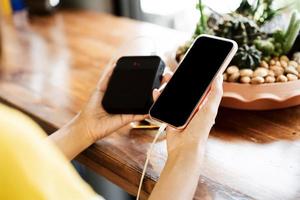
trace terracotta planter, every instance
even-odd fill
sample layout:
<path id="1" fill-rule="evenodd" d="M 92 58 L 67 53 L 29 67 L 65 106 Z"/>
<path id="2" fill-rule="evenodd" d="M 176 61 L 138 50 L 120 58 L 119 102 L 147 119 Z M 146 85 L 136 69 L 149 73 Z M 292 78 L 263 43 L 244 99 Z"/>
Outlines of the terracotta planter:
<path id="1" fill-rule="evenodd" d="M 224 82 L 223 89 L 224 87 L 224 92 L 222 101 L 221 106 L 230 108 L 252 110 L 267 110 L 274 109 L 285 108 L 293 106 L 300 105 L 300 80 L 296 80 L 298 81 L 293 81 L 284 83 L 262 84 L 258 85 Z"/>

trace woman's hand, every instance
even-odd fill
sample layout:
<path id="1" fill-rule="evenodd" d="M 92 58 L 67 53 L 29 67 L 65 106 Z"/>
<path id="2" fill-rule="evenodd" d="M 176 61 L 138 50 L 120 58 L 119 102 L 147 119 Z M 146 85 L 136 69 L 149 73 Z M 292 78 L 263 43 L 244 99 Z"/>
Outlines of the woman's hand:
<path id="1" fill-rule="evenodd" d="M 104 95 L 107 88 L 108 82 L 112 74 L 113 68 L 111 68 L 105 72 L 104 72 L 98 83 L 96 88 L 92 94 L 91 94 L 90 98 L 85 106 L 79 114 L 78 119 L 85 125 L 86 129 L 86 134 L 89 134 L 93 141 L 96 141 L 100 139 L 129 124 L 130 122 L 142 120 L 147 117 L 144 115 L 114 114 L 110 114 L 105 111 L 102 105 L 102 100 Z"/>
<path id="2" fill-rule="evenodd" d="M 219 75 L 214 82 L 208 96 L 202 104 L 188 125 L 185 129 L 181 131 L 171 128 L 167 128 L 167 142 L 168 152 L 169 156 L 172 152 L 185 150 L 189 151 L 192 147 L 194 151 L 196 147 L 197 148 L 204 148 L 210 130 L 214 124 L 220 102 L 222 98 L 223 90 L 222 86 L 223 80 L 223 76 Z M 154 90 L 154 97 L 157 98 L 159 94 L 158 90 Z"/>
<path id="3" fill-rule="evenodd" d="M 206 100 L 195 114 L 191 121 L 185 129 L 181 131 L 179 131 L 172 129 L 167 129 L 167 137 L 168 157 L 167 161 L 158 181 L 155 186 L 149 198 L 149 200 L 161 199 L 170 200 L 192 199 L 196 190 L 200 174 L 201 174 L 201 167 L 207 138 L 211 128 L 213 126 L 219 105 L 222 95 L 222 76 L 218 76 Z"/>
<path id="4" fill-rule="evenodd" d="M 94 91 L 91 95 L 85 106 L 77 116 L 73 118 L 70 122 L 60 129 L 54 133 L 49 137 L 60 149 L 69 159 L 73 159 L 74 157 L 93 143 L 98 140 L 110 134 L 134 121 L 142 120 L 148 116 L 146 115 L 113 115 L 106 112 L 102 106 L 102 100 L 107 87 L 107 85 L 113 70 L 113 66 L 105 70 L 97 85 L 96 89 Z M 170 75 L 167 71 L 163 78 L 162 83 L 169 79 Z"/>
<path id="5" fill-rule="evenodd" d="M 220 74 L 214 82 L 208 96 L 200 107 L 200 109 L 196 112 L 194 116 L 188 125 L 184 130 L 180 131 L 175 130 L 171 128 L 167 130 L 167 141 L 168 153 L 169 155 L 176 151 L 183 151 L 188 150 L 192 148 L 196 148 L 196 150 L 202 151 L 205 146 L 209 133 L 213 125 L 214 125 L 220 102 L 222 98 L 223 90 L 222 84 L 223 82 L 223 78 Z"/>
<path id="6" fill-rule="evenodd" d="M 99 81 L 97 87 L 91 96 L 86 105 L 79 114 L 78 119 L 82 121 L 86 125 L 87 132 L 94 141 L 96 141 L 108 135 L 125 126 L 134 121 L 139 121 L 147 118 L 147 115 L 141 115 L 119 114 L 110 114 L 105 111 L 101 103 L 105 92 L 107 88 L 108 82 L 114 68 L 110 68 L 112 69 L 107 70 Z M 163 77 L 162 82 L 163 83 L 169 80 L 171 75 L 167 68 Z"/>

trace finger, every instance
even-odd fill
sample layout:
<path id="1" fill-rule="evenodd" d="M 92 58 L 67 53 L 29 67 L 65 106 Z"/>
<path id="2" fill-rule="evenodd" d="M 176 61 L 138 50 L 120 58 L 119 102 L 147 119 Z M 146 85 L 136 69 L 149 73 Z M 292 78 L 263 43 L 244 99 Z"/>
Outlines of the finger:
<path id="1" fill-rule="evenodd" d="M 221 76 L 217 76 L 213 83 L 212 84 L 211 88 L 207 95 L 207 96 L 203 101 L 201 105 L 199 105 L 199 110 L 202 107 L 207 106 L 210 104 L 208 103 L 214 104 L 216 103 L 214 99 L 215 99 L 216 96 L 221 96 L 222 98 L 223 86 L 222 88 L 223 77 Z"/>
<path id="2" fill-rule="evenodd" d="M 218 75 L 214 81 L 213 85 L 212 86 L 213 89 L 217 89 L 218 90 L 222 89 L 223 85 L 223 76 L 222 75 Z"/>
<path id="3" fill-rule="evenodd" d="M 164 70 L 163 75 L 168 74 L 173 74 L 172 69 L 171 71 L 170 67 L 166 66 Z"/>
<path id="4" fill-rule="evenodd" d="M 203 105 L 201 109 L 199 109 L 191 121 L 192 124 L 199 124 L 195 126 L 197 126 L 204 123 L 204 121 L 210 122 L 214 122 L 214 120 L 218 110 L 220 102 L 222 98 L 223 89 L 222 87 L 223 77 L 219 77 L 219 75 L 214 82 L 212 86 L 211 90 L 208 95 L 206 99 L 203 103 L 202 105 Z"/>
<path id="5" fill-rule="evenodd" d="M 160 94 L 159 90 L 158 89 L 154 89 L 153 91 L 153 95 L 152 93 L 154 101 L 156 101 L 156 100 Z"/>
<path id="6" fill-rule="evenodd" d="M 209 106 L 211 104 L 215 104 L 219 105 L 220 102 L 222 98 L 223 90 L 223 77 L 221 76 L 217 76 L 213 84 L 210 92 L 208 96 L 207 105 Z"/>
<path id="7" fill-rule="evenodd" d="M 166 72 L 163 76 L 162 83 L 166 83 L 169 82 L 169 81 L 171 78 L 173 74 L 172 72 Z"/>
<path id="8" fill-rule="evenodd" d="M 155 101 L 164 89 L 166 87 L 167 83 L 163 83 L 160 87 L 161 88 L 157 89 L 155 88 L 153 91 L 153 95 L 152 93 L 153 97 L 153 98 Z"/>
<path id="9" fill-rule="evenodd" d="M 122 124 L 126 124 L 136 121 L 140 121 L 145 119 L 149 116 L 147 115 L 130 115 L 124 114 L 126 115 L 121 115 L 122 117 Z"/>
<path id="10" fill-rule="evenodd" d="M 97 84 L 97 89 L 102 92 L 104 93 L 105 92 L 110 78 L 113 72 L 114 68 L 115 67 L 110 67 L 112 68 L 108 68 L 108 70 L 104 70 L 104 71 Z"/>

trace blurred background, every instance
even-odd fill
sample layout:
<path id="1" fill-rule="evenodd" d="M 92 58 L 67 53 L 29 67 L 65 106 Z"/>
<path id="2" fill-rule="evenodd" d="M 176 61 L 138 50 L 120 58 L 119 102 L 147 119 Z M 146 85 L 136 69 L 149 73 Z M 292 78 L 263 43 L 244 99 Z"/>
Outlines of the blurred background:
<path id="1" fill-rule="evenodd" d="M 106 13 L 118 16 L 126 17 L 141 21 L 152 23 L 192 34 L 195 32 L 195 25 L 199 22 L 200 14 L 196 6 L 200 2 L 195 0 L 111 0 L 25 0 L 0 0 L 1 4 L 1 16 L 11 16 L 16 19 L 16 23 L 21 23 L 29 15 L 38 15 L 40 16 L 53 14 L 61 9 L 78 9 Z M 134 198 L 115 185 L 111 183 L 104 178 L 98 175 L 77 162 L 73 160 L 73 163 L 83 178 L 101 195 L 108 200 L 119 200 L 134 199 Z M 240 5 L 242 0 L 203 0 L 202 3 L 206 8 L 205 12 L 209 12 L 213 11 L 221 14 L 231 12 L 237 9 Z M 285 7 L 287 13 L 294 9 L 298 9 L 300 12 L 300 0 L 275 0 L 273 5 L 275 9 Z M 249 3 L 252 4 L 256 0 L 250 0 Z M 0 48 L 1 46 L 1 39 L 0 41 Z"/>
<path id="2" fill-rule="evenodd" d="M 92 10 L 94 11 L 108 13 L 119 16 L 123 16 L 138 20 L 149 22 L 187 32 L 193 32 L 195 25 L 199 19 L 199 13 L 195 8 L 199 1 L 195 0 L 162 0 L 164 1 L 156 0 L 79 0 L 12 0 L 12 6 L 14 10 L 21 10 L 26 4 L 30 13 L 35 14 L 45 14 L 53 11 L 53 8 L 58 9 L 79 9 Z M 238 8 L 242 0 L 226 0 L 221 3 L 217 0 L 202 0 L 202 2 L 205 6 L 214 11 L 221 14 L 231 12 Z M 292 5 L 291 7 L 300 10 L 300 0 L 275 0 L 273 5 L 274 9 L 283 7 L 288 5 Z M 10 0 L 1 0 L 2 2 L 1 7 L 7 7 L 6 5 Z M 251 3 L 255 2 L 257 0 L 247 0 Z M 7 12 L 2 9 L 2 12 Z"/>
<path id="3" fill-rule="evenodd" d="M 158 0 L 87 0 L 85 1 L 79 0 L 50 0 L 56 3 L 59 1 L 60 7 L 66 8 L 87 9 L 114 14 L 114 15 L 123 16 L 138 20 L 145 21 L 187 32 L 193 32 L 195 25 L 199 19 L 199 12 L 195 9 L 196 5 L 200 1 L 194 0 L 162 0 L 164 1 Z M 242 0 L 226 0 L 222 3 L 218 0 L 203 0 L 202 3 L 215 11 L 222 14 L 231 12 L 238 8 Z M 290 0 L 275 0 L 274 7 L 279 8 L 284 6 L 293 4 L 299 11 L 300 9 L 300 1 Z M 251 0 L 248 2 L 253 2 L 256 0 Z"/>

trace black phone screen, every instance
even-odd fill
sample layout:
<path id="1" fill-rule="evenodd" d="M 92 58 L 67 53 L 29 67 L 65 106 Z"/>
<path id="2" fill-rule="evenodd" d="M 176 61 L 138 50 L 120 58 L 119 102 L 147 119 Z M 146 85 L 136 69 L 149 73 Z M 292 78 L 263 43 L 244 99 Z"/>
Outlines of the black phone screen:
<path id="1" fill-rule="evenodd" d="M 233 42 L 221 40 L 203 36 L 196 40 L 179 66 L 171 79 L 149 112 L 151 116 L 157 119 L 177 127 L 184 126 L 203 95 L 226 58 L 233 48 Z"/>

